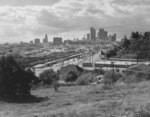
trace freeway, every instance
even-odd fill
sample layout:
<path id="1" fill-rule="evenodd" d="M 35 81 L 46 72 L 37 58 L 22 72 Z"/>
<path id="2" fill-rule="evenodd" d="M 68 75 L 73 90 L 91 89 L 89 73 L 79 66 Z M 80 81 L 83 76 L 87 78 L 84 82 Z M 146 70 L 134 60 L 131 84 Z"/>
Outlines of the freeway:
<path id="1" fill-rule="evenodd" d="M 54 69 L 52 70 L 57 71 L 61 69 L 61 68 L 70 64 L 79 65 L 83 65 L 80 63 L 84 61 L 85 60 L 79 57 L 83 55 L 83 53 L 79 53 L 81 54 L 77 54 L 66 58 L 59 59 L 54 61 L 47 62 L 43 64 L 41 64 L 34 66 L 36 76 L 40 76 L 38 75 L 43 72 L 45 70 L 50 69 Z"/>
<path id="2" fill-rule="evenodd" d="M 77 54 L 64 58 L 58 59 L 53 61 L 47 62 L 43 64 L 40 64 L 33 67 L 36 68 L 43 68 L 51 66 L 58 63 L 63 63 L 61 62 L 67 61 L 71 59 L 78 58 L 82 55 L 84 54 L 82 53 L 78 54 Z"/>
<path id="3" fill-rule="evenodd" d="M 99 54 L 100 53 L 92 54 L 94 55 L 90 54 L 86 54 L 80 53 L 81 54 L 77 54 L 66 58 L 59 59 L 54 61 L 48 62 L 47 63 L 34 66 L 36 75 L 39 76 L 39 74 L 43 72 L 45 70 L 50 69 L 54 69 L 52 70 L 57 71 L 61 69 L 61 68 L 70 64 L 78 65 L 79 66 L 86 69 L 102 68 L 107 69 L 112 69 L 112 62 L 114 66 L 113 67 L 117 68 L 121 68 L 125 69 L 133 65 L 136 65 L 137 63 L 137 62 L 133 61 L 119 60 L 120 59 L 115 60 L 111 59 L 112 60 L 106 60 L 100 59 Z M 138 62 L 138 65 L 139 64 L 150 64 L 150 62 L 145 61 L 145 63 L 143 60 L 142 62 Z M 90 66 L 86 66 L 85 68 L 84 64 L 86 63 L 90 63 Z M 81 56 L 85 56 L 83 58 L 79 57 Z"/>

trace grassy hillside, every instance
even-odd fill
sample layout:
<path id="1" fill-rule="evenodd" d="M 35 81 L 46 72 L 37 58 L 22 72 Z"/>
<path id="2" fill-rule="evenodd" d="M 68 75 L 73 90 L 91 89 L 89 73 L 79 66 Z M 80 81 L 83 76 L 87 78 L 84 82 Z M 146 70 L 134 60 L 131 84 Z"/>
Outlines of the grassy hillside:
<path id="1" fill-rule="evenodd" d="M 39 97 L 44 97 L 42 98 L 44 99 L 39 102 L 35 103 L 24 103 L 20 104 L 16 103 L 7 103 L 1 102 L 0 105 L 0 114 L 3 114 L 3 116 L 12 117 L 68 117 L 110 117 L 110 115 L 117 117 L 124 117 L 122 116 L 126 114 L 133 115 L 134 115 L 134 111 L 139 112 L 140 112 L 142 106 L 144 113 L 146 110 L 150 105 L 150 91 L 149 93 L 150 87 L 149 82 L 143 82 L 138 84 L 133 84 L 127 85 L 123 84 L 121 85 L 117 84 L 110 89 L 108 90 L 104 90 L 102 85 L 79 86 L 73 87 L 64 87 L 60 88 L 58 93 L 54 92 L 53 89 L 48 88 L 46 89 L 40 89 L 32 91 L 32 94 Z M 145 117 L 147 116 L 142 116 Z"/>

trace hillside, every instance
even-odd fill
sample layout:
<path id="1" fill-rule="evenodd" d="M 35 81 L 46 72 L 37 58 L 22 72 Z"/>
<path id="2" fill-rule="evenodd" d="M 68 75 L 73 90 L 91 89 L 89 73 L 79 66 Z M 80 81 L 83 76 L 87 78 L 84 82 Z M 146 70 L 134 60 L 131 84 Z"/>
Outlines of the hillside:
<path id="1" fill-rule="evenodd" d="M 5 117 L 55 117 L 66 117 L 68 114 L 68 117 L 100 117 L 98 116 L 106 117 L 110 117 L 110 115 L 113 115 L 117 117 L 121 117 L 127 113 L 131 115 L 133 114 L 133 110 L 137 109 L 137 111 L 142 107 L 150 106 L 150 92 L 149 94 L 150 87 L 149 82 L 143 82 L 138 84 L 124 85 L 117 85 L 108 90 L 102 88 L 102 85 L 79 86 L 73 87 L 62 87 L 60 88 L 58 93 L 55 93 L 52 88 L 51 90 L 50 88 L 44 89 L 40 89 L 32 91 L 32 94 L 36 96 L 46 98 L 43 101 L 35 103 L 21 103 L 23 104 L 15 103 L 11 103 L 1 102 L 0 105 L 0 114 L 4 116 Z M 52 116 L 52 115 L 56 115 L 57 116 Z"/>

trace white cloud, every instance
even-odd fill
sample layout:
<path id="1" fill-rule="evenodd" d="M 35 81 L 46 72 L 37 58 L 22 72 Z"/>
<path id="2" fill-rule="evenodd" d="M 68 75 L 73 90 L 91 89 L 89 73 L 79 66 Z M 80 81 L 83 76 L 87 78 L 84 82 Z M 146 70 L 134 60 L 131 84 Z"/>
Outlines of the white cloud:
<path id="1" fill-rule="evenodd" d="M 32 39 L 39 36 L 40 37 L 46 33 L 50 35 L 59 34 L 65 35 L 65 37 L 72 35 L 76 32 L 84 32 L 88 30 L 92 26 L 96 27 L 97 29 L 103 27 L 107 29 L 112 32 L 115 32 L 121 35 L 137 30 L 144 31 L 150 30 L 150 16 L 149 12 L 150 8 L 150 2 L 147 0 L 108 0 L 51 0 L 46 0 L 44 3 L 43 0 L 37 0 L 36 2 L 32 0 L 29 2 L 25 1 L 20 3 L 19 0 L 11 0 L 14 2 L 10 2 L 7 0 L 4 1 L 0 0 L 0 34 L 1 42 L 7 39 L 7 41 L 12 42 L 20 40 L 24 40 L 24 41 Z"/>

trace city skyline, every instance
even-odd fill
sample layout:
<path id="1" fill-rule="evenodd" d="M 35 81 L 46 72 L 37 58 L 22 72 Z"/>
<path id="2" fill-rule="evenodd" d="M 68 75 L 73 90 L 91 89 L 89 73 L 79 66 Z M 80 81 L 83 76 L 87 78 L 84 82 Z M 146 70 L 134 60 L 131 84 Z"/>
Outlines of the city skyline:
<path id="1" fill-rule="evenodd" d="M 148 12 L 150 8 L 150 1 L 146 0 L 131 0 L 133 1 L 125 0 L 124 1 L 118 0 L 96 0 L 92 1 L 88 0 L 45 0 L 45 2 L 42 0 L 4 0 L 0 0 L 0 43 L 10 42 L 10 43 L 23 41 L 28 42 L 33 39 L 37 37 L 42 38 L 44 34 L 48 34 L 50 41 L 52 41 L 53 37 L 58 36 L 64 38 L 62 39 L 67 39 L 80 38 L 88 31 L 90 27 L 95 27 L 96 29 L 103 28 L 107 30 L 112 33 L 117 33 L 117 37 L 120 38 L 124 36 L 124 34 L 128 35 L 133 31 L 150 31 L 150 16 Z"/>

